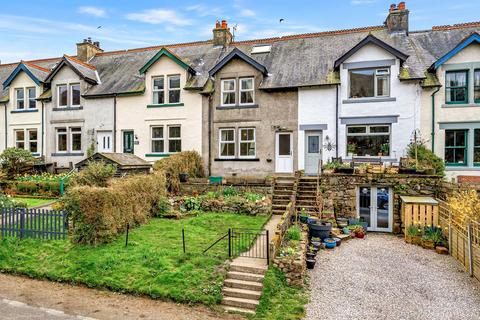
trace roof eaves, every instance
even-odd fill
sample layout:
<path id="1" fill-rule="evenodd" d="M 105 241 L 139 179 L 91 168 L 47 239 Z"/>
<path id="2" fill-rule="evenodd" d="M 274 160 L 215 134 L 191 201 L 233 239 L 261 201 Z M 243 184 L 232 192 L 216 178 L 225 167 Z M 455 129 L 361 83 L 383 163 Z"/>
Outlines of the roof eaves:
<path id="1" fill-rule="evenodd" d="M 18 74 L 22 71 L 26 73 L 37 85 L 39 85 L 43 82 L 33 75 L 33 74 L 28 68 L 26 64 L 22 61 L 17 66 L 12 72 L 7 79 L 3 82 L 3 86 L 4 88 L 8 87 Z"/>
<path id="2" fill-rule="evenodd" d="M 210 76 L 214 75 L 234 58 L 239 58 L 243 60 L 250 65 L 258 70 L 263 74 L 266 75 L 267 71 L 266 67 L 247 55 L 239 49 L 235 47 L 232 51 L 216 64 L 209 72 Z"/>
<path id="3" fill-rule="evenodd" d="M 336 69 L 346 60 L 367 44 L 374 44 L 382 48 L 404 62 L 409 57 L 408 55 L 391 46 L 383 41 L 377 38 L 371 34 L 370 34 L 357 44 L 338 59 L 335 61 L 334 68 Z"/>
<path id="4" fill-rule="evenodd" d="M 169 58 L 177 64 L 184 69 L 188 71 L 192 74 L 195 74 L 196 72 L 192 67 L 183 61 L 182 62 L 181 58 L 174 54 L 170 51 L 167 48 L 163 47 L 139 70 L 140 74 L 142 74 L 146 73 L 151 66 L 163 56 L 167 56 Z"/>
<path id="5" fill-rule="evenodd" d="M 430 66 L 429 71 L 433 71 L 437 69 L 447 61 L 465 48 L 474 42 L 479 43 L 480 43 L 480 34 L 476 32 L 474 32 L 464 39 L 451 50 L 446 54 L 440 58 Z"/>

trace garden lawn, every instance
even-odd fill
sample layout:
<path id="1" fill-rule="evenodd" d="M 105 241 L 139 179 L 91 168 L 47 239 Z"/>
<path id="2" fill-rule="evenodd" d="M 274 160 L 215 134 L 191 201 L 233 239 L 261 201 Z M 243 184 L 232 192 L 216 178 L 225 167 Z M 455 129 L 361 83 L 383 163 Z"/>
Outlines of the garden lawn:
<path id="1" fill-rule="evenodd" d="M 250 216 L 227 213 L 202 213 L 197 216 L 178 220 L 155 218 L 148 224 L 130 231 L 128 247 L 125 247 L 125 236 L 120 236 L 115 242 L 97 246 L 75 245 L 66 240 L 46 240 L 7 238 L 0 240 L 0 271 L 24 274 L 33 277 L 75 283 L 82 283 L 90 287 L 102 287 L 117 291 L 148 295 L 154 298 L 171 299 L 178 302 L 189 303 L 201 303 L 209 305 L 221 302 L 221 290 L 226 272 L 223 266 L 228 254 L 226 239 L 210 250 L 207 255 L 202 254 L 203 250 L 225 233 L 230 228 L 249 228 L 260 229 L 269 218 L 265 216 Z M 186 254 L 182 251 L 182 228 L 185 228 Z"/>
<path id="2" fill-rule="evenodd" d="M 24 203 L 28 204 L 27 205 L 27 207 L 34 207 L 55 201 L 54 199 L 47 199 L 22 197 L 14 197 L 13 199 L 16 201 Z"/>

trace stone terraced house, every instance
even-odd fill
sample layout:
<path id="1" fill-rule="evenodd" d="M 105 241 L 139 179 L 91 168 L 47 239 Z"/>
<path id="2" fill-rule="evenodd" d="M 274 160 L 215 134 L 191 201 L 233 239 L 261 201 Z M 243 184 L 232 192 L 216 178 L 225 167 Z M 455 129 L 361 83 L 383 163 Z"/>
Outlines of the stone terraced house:
<path id="1" fill-rule="evenodd" d="M 415 135 L 420 136 L 447 164 L 448 176 L 469 179 L 480 174 L 480 55 L 480 22 L 434 27 L 429 30 L 409 31 L 409 12 L 402 2 L 390 7 L 385 23 L 379 26 L 235 42 L 226 21 L 217 22 L 211 40 L 106 52 L 89 39 L 77 44 L 77 55 L 0 65 L 0 80 L 3 85 L 0 102 L 4 109 L 0 114 L 0 149 L 14 146 L 28 150 L 59 168 L 69 168 L 86 158 L 88 148 L 105 153 L 131 153 L 152 162 L 180 151 L 196 149 L 203 157 L 209 174 L 217 176 L 261 176 L 292 173 L 303 169 L 308 174 L 316 175 L 321 164 L 339 156 L 348 161 L 354 157 L 380 158 L 385 162 L 398 162 Z"/>

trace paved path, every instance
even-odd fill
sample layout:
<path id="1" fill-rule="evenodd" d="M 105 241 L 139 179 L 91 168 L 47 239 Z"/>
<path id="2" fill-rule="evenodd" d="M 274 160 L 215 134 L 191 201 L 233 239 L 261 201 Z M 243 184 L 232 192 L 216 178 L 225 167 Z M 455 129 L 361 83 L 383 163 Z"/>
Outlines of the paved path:
<path id="1" fill-rule="evenodd" d="M 10 275 L 0 274 L 0 319 L 19 320 L 40 320 L 107 319 L 118 320 L 131 319 L 186 320 L 242 319 L 236 315 L 229 315 L 215 312 L 205 307 L 199 306 L 190 307 L 185 305 L 114 293 L 108 291 L 91 289 L 63 284 L 37 280 Z"/>
<path id="2" fill-rule="evenodd" d="M 452 257 L 437 254 L 433 251 L 405 243 L 403 239 L 394 236 L 369 233 L 365 240 L 352 239 L 332 251 L 321 251 L 317 257 L 317 263 L 314 270 L 310 271 L 311 285 L 310 303 L 306 306 L 308 319 L 360 319 L 364 320 L 375 319 L 402 320 L 439 319 L 443 320 L 456 319 L 469 320 L 480 319 L 480 282 L 470 277 Z"/>

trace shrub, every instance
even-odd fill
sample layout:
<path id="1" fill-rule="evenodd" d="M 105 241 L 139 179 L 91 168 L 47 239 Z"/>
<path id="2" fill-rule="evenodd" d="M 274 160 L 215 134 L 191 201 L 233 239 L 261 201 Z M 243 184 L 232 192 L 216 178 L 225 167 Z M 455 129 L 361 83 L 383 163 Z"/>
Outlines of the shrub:
<path id="1" fill-rule="evenodd" d="M 81 185 L 90 186 L 106 187 L 111 179 L 115 175 L 116 171 L 116 165 L 108 164 L 103 161 L 90 161 L 86 167 L 84 167 L 74 179 L 74 183 Z"/>
<path id="2" fill-rule="evenodd" d="M 465 225 L 469 219 L 477 221 L 480 221 L 480 199 L 476 191 L 477 190 L 469 190 L 467 191 L 460 191 L 448 198 L 448 203 L 454 212 L 453 213 L 455 216 L 455 220 L 456 220 Z"/>
<path id="3" fill-rule="evenodd" d="M 435 169 L 435 173 L 442 176 L 444 175 L 445 167 L 444 161 L 439 157 L 437 156 L 422 143 L 412 143 L 408 146 L 407 153 L 409 158 L 415 159 L 415 153 L 417 153 L 418 167 L 417 169 Z"/>
<path id="4" fill-rule="evenodd" d="M 234 196 L 238 195 L 238 191 L 232 186 L 228 186 L 224 188 L 222 194 L 223 192 L 223 196 L 227 197 Z"/>
<path id="5" fill-rule="evenodd" d="M 293 225 L 287 230 L 286 235 L 286 239 L 288 240 L 292 240 L 297 241 L 301 240 L 301 231 L 298 225 Z"/>
<path id="6" fill-rule="evenodd" d="M 165 197 L 165 177 L 161 174 L 154 174 L 150 175 L 140 175 L 114 180 L 109 187 L 76 186 L 69 189 L 62 199 L 62 209 L 67 211 L 71 215 L 73 228 L 71 238 L 74 243 L 97 244 L 113 241 L 117 236 L 125 231 L 127 224 L 134 227 L 147 222 L 149 217 L 156 215 L 161 207 Z"/>
<path id="7" fill-rule="evenodd" d="M 170 202 L 167 198 L 160 198 L 156 205 L 153 212 L 153 216 L 158 217 L 162 217 L 171 212 L 172 208 L 172 206 Z"/>
<path id="8" fill-rule="evenodd" d="M 28 194 L 35 195 L 38 193 L 38 187 L 36 183 L 34 182 L 28 181 L 25 181 L 21 182 L 17 182 L 16 185 L 16 189 L 18 193 Z"/>
<path id="9" fill-rule="evenodd" d="M 10 197 L 2 194 L 0 194 L 0 207 L 3 208 L 26 208 L 27 206 L 27 204 L 23 202 L 17 201 L 16 201 Z"/>
<path id="10" fill-rule="evenodd" d="M 6 148 L 0 155 L 0 161 L 2 168 L 5 172 L 9 178 L 13 178 L 16 176 L 24 169 L 35 162 L 35 158 L 32 156 L 30 151 L 22 149 L 14 148 Z"/>
<path id="11" fill-rule="evenodd" d="M 177 154 L 174 154 L 164 159 L 156 161 L 154 165 L 154 170 L 162 171 L 166 174 L 167 189 L 175 193 L 179 191 L 180 187 L 179 173 L 187 173 L 189 177 L 196 178 L 203 177 L 205 176 L 202 157 L 195 151 L 185 151 Z"/>

